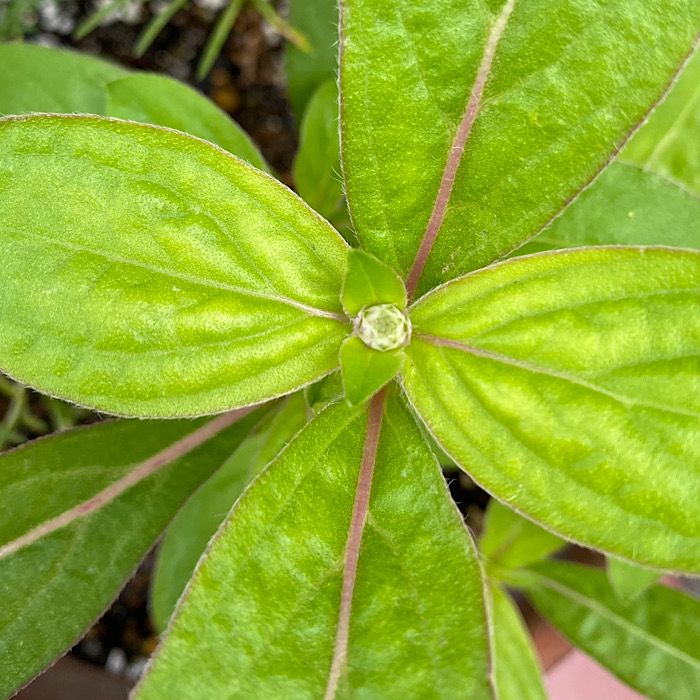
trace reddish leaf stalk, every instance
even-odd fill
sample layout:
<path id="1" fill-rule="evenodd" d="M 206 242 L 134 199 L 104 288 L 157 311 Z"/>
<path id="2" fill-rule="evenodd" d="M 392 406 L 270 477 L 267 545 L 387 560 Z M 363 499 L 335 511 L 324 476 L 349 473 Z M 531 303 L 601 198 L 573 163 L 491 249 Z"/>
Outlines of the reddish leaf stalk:
<path id="1" fill-rule="evenodd" d="M 342 591 L 333 658 L 328 678 L 324 700 L 331 700 L 335 697 L 342 671 L 347 659 L 348 642 L 351 611 L 362 537 L 368 513 L 372 482 L 387 390 L 383 389 L 372 398 L 369 407 L 367 429 L 346 547 Z"/>
<path id="2" fill-rule="evenodd" d="M 167 465 L 193 450 L 242 418 L 257 407 L 253 406 L 235 410 L 218 416 L 148 459 L 89 499 L 50 519 L 0 547 L 0 559 L 15 553 L 54 532 L 68 526 L 78 519 L 85 517 L 106 506 L 129 489 Z"/>
<path id="3" fill-rule="evenodd" d="M 409 299 L 414 295 L 428 258 L 444 221 L 454 186 L 457 173 L 469 138 L 481 107 L 483 94 L 492 66 L 498 45 L 507 25 L 515 4 L 515 0 L 508 0 L 493 26 L 485 46 L 484 52 L 466 108 L 450 149 L 430 218 L 412 266 L 407 277 L 406 286 Z"/>

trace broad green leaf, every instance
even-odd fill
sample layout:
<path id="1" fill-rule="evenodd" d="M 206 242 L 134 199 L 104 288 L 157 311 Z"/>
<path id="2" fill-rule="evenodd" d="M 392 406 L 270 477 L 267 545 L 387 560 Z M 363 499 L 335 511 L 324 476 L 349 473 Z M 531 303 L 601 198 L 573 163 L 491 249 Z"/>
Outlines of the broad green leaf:
<path id="1" fill-rule="evenodd" d="M 400 309 L 405 309 L 407 301 L 405 288 L 402 281 L 391 268 L 367 253 L 358 249 L 352 249 L 348 256 L 348 266 L 342 290 L 342 304 L 347 313 L 354 316 L 365 306 L 387 303 L 395 306 Z"/>
<path id="2" fill-rule="evenodd" d="M 567 543 L 548 531 L 541 528 L 500 503 L 495 499 L 491 499 L 487 508 L 484 524 L 484 530 L 478 544 L 480 552 L 485 558 L 489 566 L 516 569 L 544 559 Z"/>
<path id="3" fill-rule="evenodd" d="M 212 102 L 186 85 L 170 78 L 153 74 L 134 74 L 112 81 L 107 85 L 108 97 L 106 115 L 172 128 L 188 133 L 216 144 L 260 169 L 268 170 L 266 163 L 246 133 L 227 115 Z"/>
<path id="4" fill-rule="evenodd" d="M 557 248 L 607 244 L 643 245 L 656 244 L 696 248 L 700 247 L 700 199 L 660 176 L 623 163 L 615 163 L 602 174 L 595 184 L 581 194 L 574 204 L 532 241 L 515 253 L 519 255 Z"/>
<path id="5" fill-rule="evenodd" d="M 412 308 L 413 336 L 404 367 L 404 385 L 412 402 L 440 443 L 481 485 L 503 501 L 562 536 L 654 568 L 700 572 L 700 335 L 700 253 L 669 248 L 585 248 L 520 258 L 466 276 L 424 297 Z"/>
<path id="6" fill-rule="evenodd" d="M 624 150 L 621 156 L 624 161 L 638 164 L 646 169 L 665 175 L 686 186 L 697 195 L 700 195 L 700 53 L 696 53 L 685 68 L 678 81 L 666 99 L 653 114 L 648 122 Z"/>
<path id="7" fill-rule="evenodd" d="M 620 601 L 626 603 L 633 601 L 659 579 L 659 573 L 654 571 L 637 566 L 623 560 L 613 557 L 607 557 L 607 573 L 609 582 Z"/>
<path id="8" fill-rule="evenodd" d="M 440 471 L 406 408 L 392 397 L 384 416 L 352 597 L 347 651 L 336 693 L 328 687 L 340 613 L 346 547 L 368 423 L 367 411 L 336 403 L 316 417 L 243 495 L 199 566 L 149 671 L 135 695 L 140 700 L 176 697 L 182 700 L 199 699 L 203 682 L 211 700 L 227 697 L 260 698 L 385 698 L 394 697 L 487 698 L 487 647 L 482 586 L 473 545 L 451 500 Z M 445 591 L 460 591 L 458 596 L 445 595 Z"/>
<path id="9" fill-rule="evenodd" d="M 496 697 L 500 700 L 546 700 L 539 664 L 527 629 L 519 611 L 510 597 L 497 582 L 492 582 L 488 587 L 492 620 L 493 650 L 492 676 L 496 692 Z"/>
<path id="10" fill-rule="evenodd" d="M 340 76 L 343 164 L 347 195 L 356 230 L 364 247 L 402 272 L 409 273 L 408 286 L 421 292 L 500 257 L 543 228 L 605 165 L 667 87 L 700 33 L 700 4 L 683 0 L 641 4 L 620 0 L 601 2 L 479 0 L 345 0 L 343 7 L 343 46 Z M 423 275 L 418 263 L 427 260 Z"/>
<path id="11" fill-rule="evenodd" d="M 230 457 L 206 483 L 202 485 L 183 507 L 170 525 L 160 546 L 151 588 L 151 610 L 157 629 L 164 629 L 201 555 L 235 501 L 249 482 L 282 448 L 306 422 L 306 410 L 303 394 L 299 392 L 289 399 L 273 414 L 263 415 L 250 433 Z"/>
<path id="12" fill-rule="evenodd" d="M 340 353 L 340 361 L 345 399 L 351 406 L 360 404 L 366 401 L 397 375 L 401 368 L 405 359 L 404 349 L 382 352 L 368 348 L 358 337 L 353 336 L 343 342 Z"/>
<path id="13" fill-rule="evenodd" d="M 339 345 L 349 328 L 338 299 L 348 250 L 340 235 L 281 184 L 210 144 L 177 132 L 96 117 L 39 116 L 0 121 L 0 255 L 5 263 L 0 270 L 0 370 L 47 393 L 112 413 L 154 417 L 174 417 L 216 412 L 285 394 L 337 368 Z"/>
<path id="14" fill-rule="evenodd" d="M 316 210 L 327 218 L 333 217 L 343 206 L 344 198 L 340 173 L 340 154 L 338 116 L 338 90 L 335 81 L 327 81 L 317 89 L 305 113 L 301 124 L 299 149 L 294 162 L 293 174 L 297 192 Z"/>
<path id="15" fill-rule="evenodd" d="M 287 45 L 285 59 L 289 99 L 299 122 L 315 92 L 324 82 L 335 79 L 337 71 L 338 41 L 338 2 L 334 0 L 289 0 L 289 19 L 291 24 L 307 38 L 311 45 L 311 51 L 304 51 L 291 44 Z"/>
<path id="16" fill-rule="evenodd" d="M 527 590 L 539 610 L 572 642 L 631 686 L 653 700 L 696 700 L 700 694 L 700 602 L 676 590 L 656 585 L 627 605 L 620 603 L 611 588 L 603 571 L 564 562 L 546 562 L 535 566 L 527 583 Z"/>
<path id="17" fill-rule="evenodd" d="M 112 116 L 181 130 L 212 142 L 264 170 L 268 168 L 259 152 L 242 129 L 209 100 L 184 84 L 166 77 L 148 73 L 131 73 L 83 54 L 31 45 L 11 44 L 0 46 L 0 63 L 4 68 L 0 76 L 0 114 L 18 114 L 34 112 L 89 113 Z"/>
<path id="18" fill-rule="evenodd" d="M 0 456 L 0 489 L 3 505 L 0 515 L 0 695 L 6 698 L 69 648 L 110 603 L 185 499 L 230 455 L 257 418 L 253 414 L 186 455 L 150 473 L 126 489 L 146 461 L 183 438 L 194 436 L 203 422 L 181 421 L 152 422 L 126 421 L 103 423 L 42 439 Z M 53 519 L 82 505 L 83 512 L 73 512 L 61 528 L 52 527 Z M 19 538 L 34 532 L 34 541 L 16 549 Z M 110 502 L 104 493 L 107 488 L 112 490 Z"/>
<path id="19" fill-rule="evenodd" d="M 103 114 L 106 108 L 106 83 L 127 75 L 125 71 L 112 64 L 81 54 L 29 44 L 12 43 L 0 45 L 0 115 L 22 114 L 29 112 L 51 112 Z"/>

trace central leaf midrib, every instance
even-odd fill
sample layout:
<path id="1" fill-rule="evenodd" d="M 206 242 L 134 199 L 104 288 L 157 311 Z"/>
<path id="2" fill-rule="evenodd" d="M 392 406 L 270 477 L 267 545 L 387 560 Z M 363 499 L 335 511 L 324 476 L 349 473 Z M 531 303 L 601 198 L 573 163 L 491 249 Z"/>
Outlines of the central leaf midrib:
<path id="1" fill-rule="evenodd" d="M 420 334 L 419 338 L 430 345 L 441 348 L 446 348 L 466 353 L 487 360 L 511 366 L 530 373 L 544 375 L 554 379 L 558 379 L 605 396 L 625 406 L 637 406 L 692 418 L 700 419 L 700 414 L 695 412 L 665 405 L 647 402 L 612 391 L 596 384 L 567 373 L 548 367 L 543 367 L 496 352 L 479 348 L 446 338 L 438 336 Z"/>
<path id="2" fill-rule="evenodd" d="M 75 252 L 88 254 L 108 261 L 118 265 L 125 265 L 134 267 L 190 284 L 211 288 L 244 296 L 249 296 L 292 306 L 312 315 L 330 318 L 344 322 L 344 317 L 339 313 L 325 309 L 321 309 L 310 304 L 282 295 L 273 295 L 243 287 L 238 287 L 221 282 L 161 267 L 144 262 L 93 249 L 83 245 L 56 239 L 34 232 L 23 230 L 14 234 L 35 239 L 47 244 Z"/>
<path id="3" fill-rule="evenodd" d="M 453 193 L 456 180 L 473 128 L 479 117 L 483 103 L 483 94 L 490 76 L 499 44 L 506 29 L 517 0 L 506 0 L 492 24 L 484 45 L 483 53 L 465 103 L 464 110 L 449 148 L 428 222 L 422 236 L 411 267 L 406 278 L 406 283 L 409 299 L 416 292 L 429 257 L 442 229 Z"/>

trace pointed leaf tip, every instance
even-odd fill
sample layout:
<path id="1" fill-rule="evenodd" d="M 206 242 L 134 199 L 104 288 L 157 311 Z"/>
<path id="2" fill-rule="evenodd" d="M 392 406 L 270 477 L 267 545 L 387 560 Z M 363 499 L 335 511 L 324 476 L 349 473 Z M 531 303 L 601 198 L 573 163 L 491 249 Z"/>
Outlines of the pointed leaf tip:
<path id="1" fill-rule="evenodd" d="M 407 295 L 403 281 L 391 267 L 368 253 L 358 249 L 352 249 L 348 256 L 348 265 L 341 298 L 344 310 L 353 317 L 364 307 L 379 304 L 392 304 L 401 310 L 405 309 L 407 302 Z"/>
<path id="2" fill-rule="evenodd" d="M 401 369 L 405 358 L 405 353 L 403 349 L 386 352 L 382 352 L 368 348 L 357 336 L 346 339 L 341 347 L 340 356 L 341 370 L 346 401 L 352 406 L 361 404 L 366 401 L 396 376 Z"/>

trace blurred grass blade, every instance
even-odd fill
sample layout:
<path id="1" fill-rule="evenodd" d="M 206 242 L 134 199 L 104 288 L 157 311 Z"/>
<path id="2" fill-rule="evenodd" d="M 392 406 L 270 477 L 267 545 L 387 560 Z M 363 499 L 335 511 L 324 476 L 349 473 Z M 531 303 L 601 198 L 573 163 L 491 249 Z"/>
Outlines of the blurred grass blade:
<path id="1" fill-rule="evenodd" d="M 253 5 L 267 23 L 281 35 L 300 50 L 307 53 L 311 51 L 311 46 L 308 39 L 277 13 L 268 0 L 253 0 Z"/>
<path id="2" fill-rule="evenodd" d="M 74 39 L 78 40 L 82 39 L 96 28 L 101 25 L 112 15 L 128 5 L 129 0 L 107 0 L 107 2 L 89 16 L 78 26 L 73 35 Z"/>
<path id="3" fill-rule="evenodd" d="M 213 66 L 222 49 L 224 44 L 232 29 L 241 10 L 245 0 L 230 0 L 229 4 L 219 17 L 215 26 L 207 41 L 197 68 L 197 78 L 202 81 L 209 72 Z"/>
<path id="4" fill-rule="evenodd" d="M 134 52 L 137 57 L 141 57 L 146 52 L 153 42 L 163 29 L 177 13 L 181 9 L 190 1 L 188 0 L 170 0 L 148 23 L 140 35 L 134 48 Z"/>

